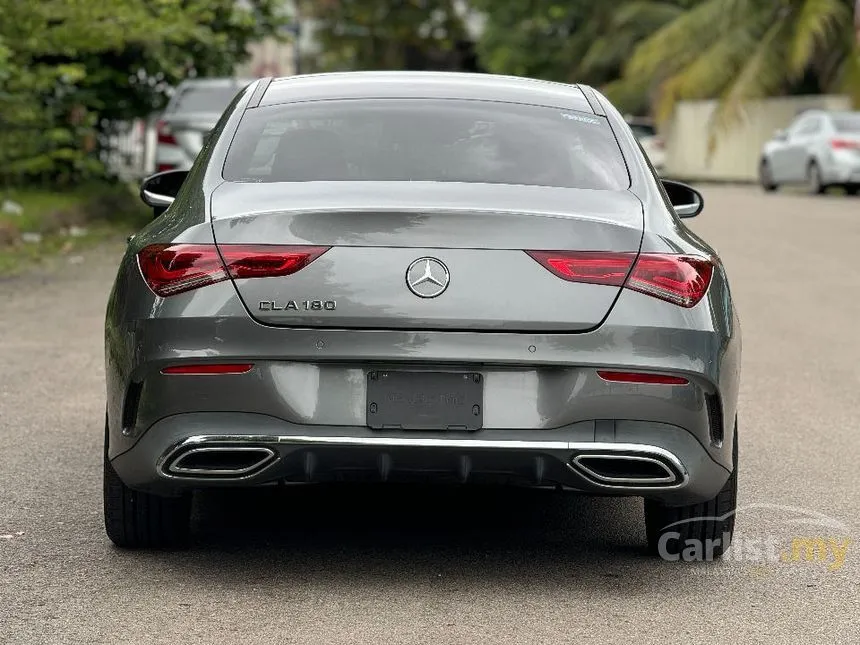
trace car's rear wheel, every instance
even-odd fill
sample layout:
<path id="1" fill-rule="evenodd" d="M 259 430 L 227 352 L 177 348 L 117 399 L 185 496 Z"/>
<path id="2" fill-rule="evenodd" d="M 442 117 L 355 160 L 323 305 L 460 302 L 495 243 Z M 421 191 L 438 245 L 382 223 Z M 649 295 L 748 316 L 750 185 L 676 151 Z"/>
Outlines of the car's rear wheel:
<path id="1" fill-rule="evenodd" d="M 857 195 L 860 190 L 860 185 L 847 185 L 845 188 L 847 194 L 850 195 Z"/>
<path id="2" fill-rule="evenodd" d="M 123 483 L 105 453 L 104 458 L 104 517 L 106 533 L 112 542 L 119 547 L 134 548 L 178 549 L 188 547 L 190 530 L 191 497 L 187 495 L 180 497 L 163 497 L 131 489 Z"/>
<path id="3" fill-rule="evenodd" d="M 763 190 L 767 192 L 773 192 L 778 188 L 778 184 L 774 183 L 772 172 L 769 164 L 767 160 L 763 159 L 760 163 L 759 170 L 759 182 Z"/>
<path id="4" fill-rule="evenodd" d="M 675 507 L 666 506 L 657 501 L 645 500 L 645 514 L 646 532 L 649 552 L 668 560 L 700 561 L 720 558 L 729 548 L 734 530 L 737 495 L 738 453 L 737 423 L 735 421 L 733 452 L 734 468 L 726 483 L 714 498 L 697 504 Z"/>
<path id="5" fill-rule="evenodd" d="M 809 193 L 815 195 L 824 193 L 827 187 L 824 183 L 821 175 L 821 171 L 818 165 L 815 161 L 811 161 L 807 168 L 807 184 Z"/>

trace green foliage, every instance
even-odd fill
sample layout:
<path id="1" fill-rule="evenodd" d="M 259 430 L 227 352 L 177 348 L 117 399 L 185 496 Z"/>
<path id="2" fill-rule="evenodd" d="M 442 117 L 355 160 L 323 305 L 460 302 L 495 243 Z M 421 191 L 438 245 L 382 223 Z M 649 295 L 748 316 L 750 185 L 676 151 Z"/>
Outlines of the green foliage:
<path id="1" fill-rule="evenodd" d="M 667 0 L 656 2 L 637 0 L 617 0 L 610 2 L 597 2 L 593 0 L 473 0 L 472 4 L 486 15 L 485 28 L 477 46 L 481 61 L 490 72 L 534 77 L 563 82 L 581 82 L 601 87 L 610 83 L 619 77 L 624 64 L 635 46 L 653 32 L 683 13 L 694 0 Z M 646 81 L 635 86 L 609 87 L 613 99 L 622 109 L 634 112 L 647 111 L 649 85 Z"/>
<path id="2" fill-rule="evenodd" d="M 690 9 L 680 14 L 640 44 L 625 69 L 624 78 L 615 85 L 621 89 L 635 85 L 643 78 L 652 78 L 657 116 L 662 120 L 669 117 L 678 100 L 720 98 L 713 122 L 711 147 L 716 133 L 742 116 L 744 104 L 747 100 L 796 91 L 846 91 L 860 99 L 860 48 L 855 44 L 852 23 L 853 0 L 702 0 Z"/>
<path id="3" fill-rule="evenodd" d="M 457 12 L 457 0 L 302 0 L 299 5 L 301 14 L 314 19 L 316 23 L 315 36 L 320 45 L 320 53 L 316 61 L 316 67 L 324 71 L 357 70 L 440 69 L 460 69 L 464 66 L 463 53 L 457 46 L 467 39 L 462 16 Z"/>
<path id="4" fill-rule="evenodd" d="M 0 0 L 0 129 L 0 183 L 49 179 L 68 184 L 104 172 L 95 157 L 100 131 L 108 122 L 146 116 L 166 103 L 165 89 L 186 77 L 227 75 L 247 56 L 246 44 L 276 33 L 286 19 L 280 14 L 280 0 L 246 0 L 243 7 L 233 0 L 41 0 L 36 2 Z"/>
<path id="5" fill-rule="evenodd" d="M 42 188 L 34 187 L 17 188 L 7 191 L 0 191 L 0 202 L 7 199 L 19 205 L 24 212 L 15 216 L 0 211 L 0 277 L 26 270 L 28 266 L 54 254 L 65 255 L 78 254 L 83 248 L 104 240 L 120 240 L 131 231 L 138 230 L 152 219 L 151 211 L 136 198 L 136 188 L 120 183 L 102 183 L 95 182 L 77 185 L 67 190 L 58 191 L 54 186 Z M 37 238 L 24 241 L 27 235 Z"/>

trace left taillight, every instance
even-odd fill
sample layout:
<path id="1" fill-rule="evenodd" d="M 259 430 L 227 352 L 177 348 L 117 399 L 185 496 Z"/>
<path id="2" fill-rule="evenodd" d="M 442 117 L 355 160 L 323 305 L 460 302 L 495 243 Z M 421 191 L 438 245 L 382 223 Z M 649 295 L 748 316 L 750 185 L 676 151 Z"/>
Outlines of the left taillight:
<path id="1" fill-rule="evenodd" d="M 326 252 L 330 247 L 266 245 L 221 245 L 176 244 L 172 245 L 152 245 L 145 247 L 138 252 L 138 262 L 141 274 L 150 288 L 156 295 L 167 297 L 222 281 L 228 278 L 253 278 L 287 276 L 299 271 Z"/>
<path id="2" fill-rule="evenodd" d="M 705 295 L 712 277 L 714 266 L 713 260 L 701 257 L 682 255 L 646 253 L 639 254 L 622 252 L 526 251 L 532 258 L 559 277 L 568 281 L 618 287 L 622 286 L 686 308 L 694 307 Z"/>
<path id="3" fill-rule="evenodd" d="M 160 144 L 177 145 L 177 141 L 170 128 L 167 123 L 163 121 L 159 121 L 156 126 L 157 142 Z"/>

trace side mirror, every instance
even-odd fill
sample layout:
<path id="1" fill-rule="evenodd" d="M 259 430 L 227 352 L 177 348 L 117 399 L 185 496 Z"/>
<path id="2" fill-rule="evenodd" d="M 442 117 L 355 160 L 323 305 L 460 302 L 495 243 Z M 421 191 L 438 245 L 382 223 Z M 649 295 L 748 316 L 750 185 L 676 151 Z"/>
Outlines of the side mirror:
<path id="1" fill-rule="evenodd" d="M 154 209 L 156 217 L 164 212 L 173 202 L 188 174 L 188 170 L 169 170 L 154 174 L 144 180 L 141 186 L 140 193 L 141 200 L 146 204 Z"/>
<path id="2" fill-rule="evenodd" d="M 662 182 L 671 203 L 677 215 L 681 218 L 691 218 L 696 216 L 703 210 L 704 202 L 702 195 L 696 190 L 684 183 L 666 179 L 665 178 Z"/>
<path id="3" fill-rule="evenodd" d="M 787 141 L 788 137 L 787 131 L 783 129 L 777 129 L 773 135 L 773 139 L 777 141 Z"/>

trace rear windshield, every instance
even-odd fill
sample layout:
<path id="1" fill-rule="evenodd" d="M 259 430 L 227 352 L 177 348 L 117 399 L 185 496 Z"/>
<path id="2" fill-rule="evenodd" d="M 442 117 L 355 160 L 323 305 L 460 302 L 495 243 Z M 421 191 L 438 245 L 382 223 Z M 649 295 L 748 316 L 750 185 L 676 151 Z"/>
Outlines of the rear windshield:
<path id="1" fill-rule="evenodd" d="M 855 114 L 833 115 L 832 118 L 836 131 L 842 133 L 860 133 L 860 113 Z"/>
<path id="2" fill-rule="evenodd" d="M 180 88 L 171 100 L 168 111 L 172 113 L 180 113 L 203 112 L 222 113 L 231 100 L 243 89 L 243 85 L 229 85 L 227 86 L 191 86 L 184 88 Z"/>
<path id="3" fill-rule="evenodd" d="M 579 112 L 524 105 L 464 100 L 392 99 L 364 99 L 314 102 L 271 106 L 246 111 L 227 156 L 223 178 L 237 182 L 371 181 L 424 181 L 519 184 L 616 190 L 629 187 L 629 178 L 621 151 L 605 118 Z"/>

